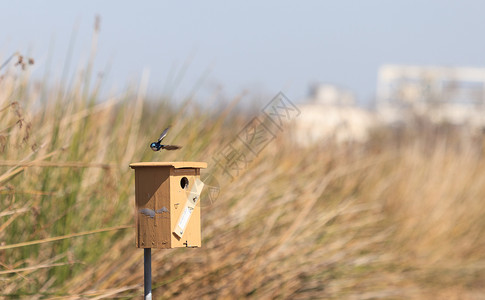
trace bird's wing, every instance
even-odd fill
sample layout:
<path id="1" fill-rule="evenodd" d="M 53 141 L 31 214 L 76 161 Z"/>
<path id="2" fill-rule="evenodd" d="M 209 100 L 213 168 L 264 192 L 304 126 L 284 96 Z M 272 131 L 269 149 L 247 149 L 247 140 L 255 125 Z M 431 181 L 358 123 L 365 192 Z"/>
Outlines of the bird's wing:
<path id="1" fill-rule="evenodd" d="M 182 146 L 174 145 L 162 145 L 162 149 L 169 150 L 176 150 L 182 148 Z"/>
<path id="2" fill-rule="evenodd" d="M 167 134 L 169 129 L 171 128 L 169 127 L 167 127 L 162 133 L 159 138 L 158 142 L 160 142 L 164 139 Z"/>

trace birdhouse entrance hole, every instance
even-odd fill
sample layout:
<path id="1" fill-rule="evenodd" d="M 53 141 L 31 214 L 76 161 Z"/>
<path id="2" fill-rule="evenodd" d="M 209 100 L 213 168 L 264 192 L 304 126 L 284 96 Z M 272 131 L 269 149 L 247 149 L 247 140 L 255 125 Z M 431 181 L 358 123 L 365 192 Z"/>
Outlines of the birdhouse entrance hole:
<path id="1" fill-rule="evenodd" d="M 189 179 L 188 181 L 187 177 L 183 177 L 182 179 L 181 177 L 180 184 L 182 189 L 187 189 L 189 184 Z"/>

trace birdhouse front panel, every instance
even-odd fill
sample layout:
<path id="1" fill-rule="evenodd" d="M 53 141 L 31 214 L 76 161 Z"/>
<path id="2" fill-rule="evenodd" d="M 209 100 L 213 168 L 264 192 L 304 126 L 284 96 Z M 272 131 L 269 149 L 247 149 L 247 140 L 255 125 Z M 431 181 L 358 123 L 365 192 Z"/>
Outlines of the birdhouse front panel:
<path id="1" fill-rule="evenodd" d="M 172 204 L 171 211 L 172 216 L 171 220 L 172 236 L 172 247 L 201 247 L 200 215 L 200 205 L 197 198 L 194 203 L 191 192 L 194 188 L 196 181 L 200 176 L 200 169 L 191 169 L 187 168 L 183 169 L 174 169 L 176 168 L 170 170 L 170 187 L 171 195 L 170 195 Z M 193 206 L 189 204 L 195 204 Z"/>

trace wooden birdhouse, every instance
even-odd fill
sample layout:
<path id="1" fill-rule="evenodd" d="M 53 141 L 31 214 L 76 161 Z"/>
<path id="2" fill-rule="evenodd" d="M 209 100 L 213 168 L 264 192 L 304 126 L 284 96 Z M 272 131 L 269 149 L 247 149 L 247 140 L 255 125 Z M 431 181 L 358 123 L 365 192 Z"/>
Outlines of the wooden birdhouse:
<path id="1" fill-rule="evenodd" d="M 200 169 L 208 167 L 206 162 L 142 162 L 129 164 L 135 171 L 136 233 L 136 247 L 141 248 L 161 248 L 166 249 L 180 247 L 201 247 L 200 207 L 200 194 L 204 185 L 200 180 Z"/>

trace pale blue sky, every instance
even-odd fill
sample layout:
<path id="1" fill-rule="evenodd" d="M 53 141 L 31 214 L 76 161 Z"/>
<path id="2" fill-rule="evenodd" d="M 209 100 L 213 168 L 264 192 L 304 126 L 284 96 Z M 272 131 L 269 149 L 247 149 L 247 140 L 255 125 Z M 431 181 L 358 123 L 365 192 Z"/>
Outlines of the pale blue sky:
<path id="1" fill-rule="evenodd" d="M 292 99 L 300 99 L 306 96 L 310 83 L 321 82 L 334 83 L 353 90 L 364 103 L 374 96 L 377 69 L 381 64 L 390 63 L 485 67 L 485 1 L 476 0 L 454 1 L 449 0 L 421 1 L 414 0 L 398 1 L 371 0 L 365 1 L 242 1 L 238 2 L 220 1 L 85 1 L 3 1 L 0 22 L 0 57 L 4 58 L 17 50 L 30 53 L 37 61 L 34 73 L 42 75 L 49 52 L 52 56 L 52 73 L 60 77 L 73 29 L 78 28 L 73 59 L 75 66 L 86 59 L 90 45 L 94 16 L 98 13 L 102 19 L 98 54 L 95 67 L 98 71 L 111 64 L 105 89 L 109 90 L 115 85 L 119 90 L 130 80 L 138 80 L 144 67 L 150 69 L 150 91 L 160 91 L 169 78 L 174 78 L 170 70 L 180 69 L 188 59 L 191 63 L 176 94 L 185 95 L 210 70 L 200 92 L 203 96 L 219 85 L 223 87 L 223 94 L 230 98 L 245 89 L 258 93 L 273 95 L 282 90 Z"/>

